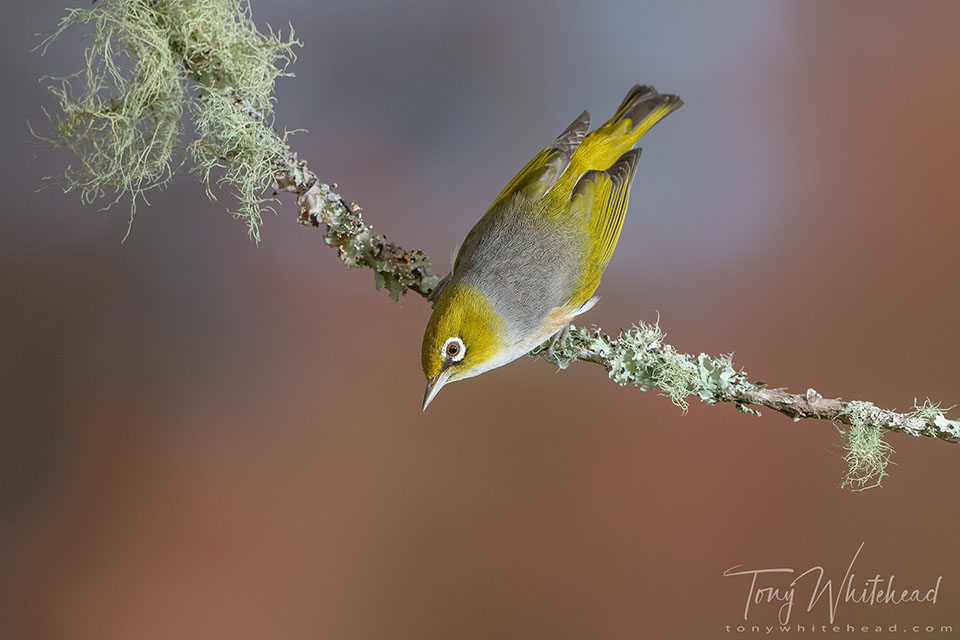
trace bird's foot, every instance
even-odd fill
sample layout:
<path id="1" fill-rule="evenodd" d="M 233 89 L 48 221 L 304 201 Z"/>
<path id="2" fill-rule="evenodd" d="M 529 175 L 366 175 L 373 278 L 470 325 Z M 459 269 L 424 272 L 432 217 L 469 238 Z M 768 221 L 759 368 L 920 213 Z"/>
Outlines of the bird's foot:
<path id="1" fill-rule="evenodd" d="M 449 282 L 452 274 L 452 273 L 443 277 L 429 294 L 426 296 L 432 307 L 435 307 L 438 300 L 442 292 Z"/>
<path id="2" fill-rule="evenodd" d="M 558 345 L 560 348 L 564 348 L 572 325 L 568 322 L 563 328 L 554 335 L 548 347 L 547 354 L 548 359 L 553 360 L 555 351 Z"/>

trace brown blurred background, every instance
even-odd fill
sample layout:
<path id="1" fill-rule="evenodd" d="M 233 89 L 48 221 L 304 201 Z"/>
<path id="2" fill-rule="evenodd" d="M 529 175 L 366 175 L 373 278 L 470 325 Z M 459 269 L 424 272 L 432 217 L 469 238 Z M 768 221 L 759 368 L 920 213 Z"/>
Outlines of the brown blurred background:
<path id="1" fill-rule="evenodd" d="M 826 567 L 838 582 L 861 541 L 857 579 L 895 574 L 904 587 L 927 585 L 944 575 L 937 605 L 840 606 L 837 623 L 909 626 L 951 624 L 960 637 L 960 558 L 957 547 L 960 448 L 941 442 L 890 434 L 896 463 L 882 489 L 853 494 L 838 488 L 846 466 L 831 424 L 743 416 L 730 407 L 693 406 L 685 417 L 664 397 L 616 387 L 595 366 L 581 365 L 561 374 L 529 358 L 447 390 L 421 415 L 420 337 L 429 307 L 416 296 L 395 304 L 374 288 L 370 271 L 346 271 L 315 229 L 298 228 L 290 199 L 267 221 L 259 248 L 225 212 L 229 197 L 209 203 L 195 178 L 184 173 L 140 210 L 125 245 L 126 209 L 98 212 L 55 190 L 33 191 L 71 159 L 30 141 L 24 121 L 42 125 L 41 105 L 55 105 L 37 77 L 77 70 L 84 41 L 79 31 L 42 57 L 28 52 L 62 15 L 60 2 L 7 3 L 1 43 L 8 83 L 2 103 L 4 199 L 0 254 L 0 639 L 304 638 L 725 638 L 725 625 L 742 623 L 746 581 L 721 576 L 727 567 Z M 960 403 L 959 335 L 960 2 L 657 2 L 477 3 L 277 0 L 252 3 L 259 24 L 294 25 L 304 44 L 292 78 L 278 85 L 277 123 L 307 130 L 292 141 L 319 174 L 361 205 L 376 228 L 404 246 L 422 247 L 439 266 L 511 175 L 586 106 L 601 121 L 638 80 L 681 95 L 687 105 L 649 134 L 623 235 L 588 321 L 611 330 L 659 315 L 672 343 L 684 351 L 729 352 L 756 379 L 907 410 L 917 397 Z M 807 615 L 798 603 L 792 622 L 825 624 L 824 606 Z M 770 606 L 754 608 L 750 623 L 774 623 L 776 612 Z"/>

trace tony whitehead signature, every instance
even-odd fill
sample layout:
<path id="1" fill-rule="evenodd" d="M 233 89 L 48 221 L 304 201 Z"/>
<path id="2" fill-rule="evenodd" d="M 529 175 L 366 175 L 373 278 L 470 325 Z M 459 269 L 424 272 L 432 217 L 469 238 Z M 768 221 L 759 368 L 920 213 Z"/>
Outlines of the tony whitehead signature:
<path id="1" fill-rule="evenodd" d="M 936 603 L 943 576 L 939 576 L 933 586 L 928 589 L 916 588 L 901 589 L 894 587 L 895 574 L 883 579 L 878 573 L 872 578 L 860 581 L 862 588 L 855 583 L 854 565 L 865 543 L 861 543 L 850 562 L 841 582 L 834 587 L 834 578 L 826 578 L 823 566 L 814 566 L 802 572 L 789 568 L 743 569 L 738 565 L 724 571 L 723 576 L 748 576 L 749 585 L 744 612 L 744 620 L 748 620 L 752 604 L 779 603 L 778 616 L 780 624 L 788 624 L 792 613 L 798 586 L 805 582 L 813 585 L 806 610 L 809 614 L 824 597 L 829 614 L 829 622 L 833 625 L 840 602 L 853 602 L 871 605 L 897 605 L 907 602 L 925 602 Z M 790 574 L 795 576 L 788 584 L 780 586 L 768 586 L 772 576 L 778 574 Z"/>

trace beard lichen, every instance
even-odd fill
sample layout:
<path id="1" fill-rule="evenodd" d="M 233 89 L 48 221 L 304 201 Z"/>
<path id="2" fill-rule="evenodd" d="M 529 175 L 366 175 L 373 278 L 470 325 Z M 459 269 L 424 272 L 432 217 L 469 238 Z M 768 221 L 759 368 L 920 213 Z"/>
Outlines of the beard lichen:
<path id="1" fill-rule="evenodd" d="M 65 191 L 79 191 L 84 205 L 111 195 L 107 207 L 124 198 L 130 198 L 130 223 L 139 202 L 149 190 L 164 186 L 184 161 L 183 124 L 184 107 L 189 109 L 196 132 L 189 154 L 208 188 L 214 180 L 235 190 L 239 205 L 231 212 L 246 222 L 250 236 L 257 241 L 263 212 L 269 209 L 269 199 L 263 195 L 272 183 L 275 169 L 274 160 L 286 141 L 272 130 L 272 95 L 276 77 L 290 75 L 285 69 L 295 59 L 293 29 L 286 38 L 268 28 L 267 34 L 260 32 L 253 21 L 248 1 L 240 0 L 106 0 L 89 9 L 71 9 L 39 47 L 43 53 L 72 26 L 92 24 L 94 35 L 84 54 L 85 68 L 73 75 L 53 79 L 50 91 L 58 98 L 61 114 L 49 117 L 54 133 L 39 138 L 71 151 L 78 163 L 67 167 L 61 179 Z"/>
<path id="2" fill-rule="evenodd" d="M 844 461 L 848 463 L 848 470 L 840 487 L 855 491 L 860 491 L 881 486 L 883 478 L 887 476 L 886 468 L 895 449 L 882 439 L 884 430 L 871 419 L 870 411 L 877 409 L 872 403 L 855 401 L 851 401 L 841 414 L 849 417 L 850 423 L 846 430 L 839 429 L 843 437 L 843 447 L 845 451 Z"/>

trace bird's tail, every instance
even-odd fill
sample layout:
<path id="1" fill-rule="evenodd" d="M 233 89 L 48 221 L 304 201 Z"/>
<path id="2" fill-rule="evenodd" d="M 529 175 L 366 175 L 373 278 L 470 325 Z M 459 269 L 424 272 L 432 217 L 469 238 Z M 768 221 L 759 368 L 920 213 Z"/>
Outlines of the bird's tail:
<path id="1" fill-rule="evenodd" d="M 629 91 L 615 114 L 608 122 L 586 136 L 577 150 L 573 160 L 579 170 L 606 170 L 627 151 L 635 146 L 641 137 L 658 122 L 683 105 L 682 101 L 677 95 L 659 94 L 652 86 L 636 85 Z"/>

